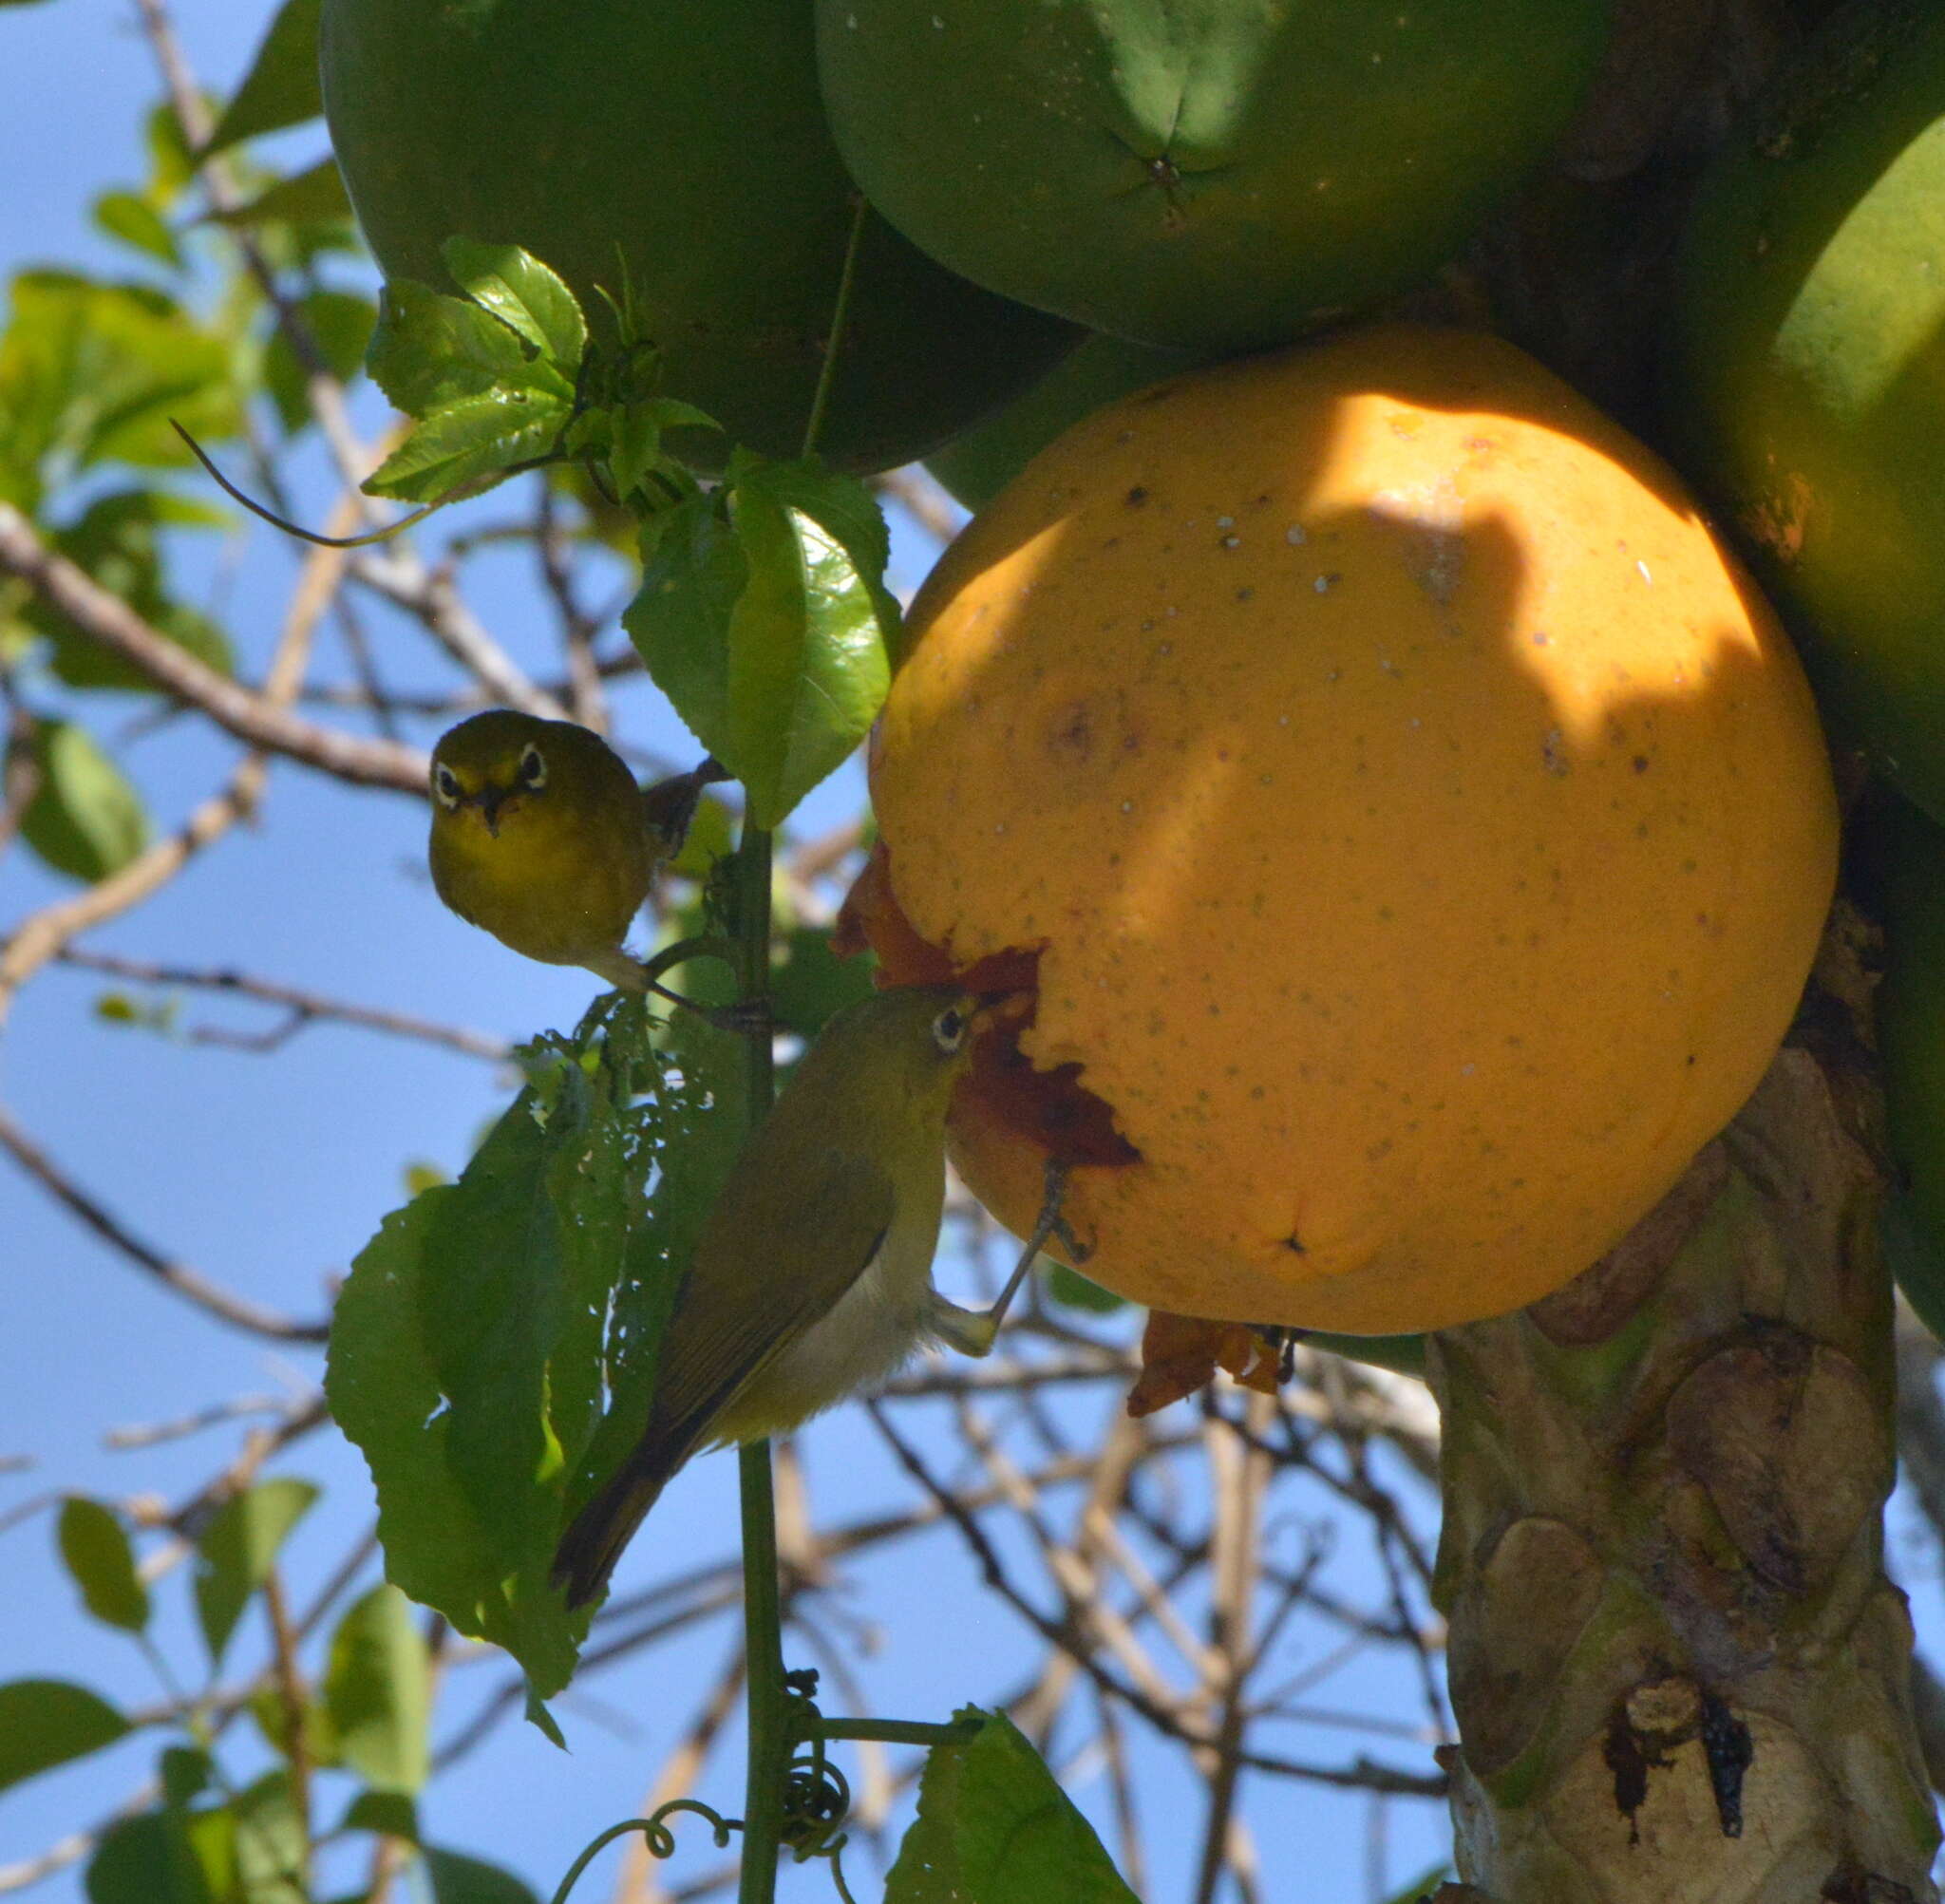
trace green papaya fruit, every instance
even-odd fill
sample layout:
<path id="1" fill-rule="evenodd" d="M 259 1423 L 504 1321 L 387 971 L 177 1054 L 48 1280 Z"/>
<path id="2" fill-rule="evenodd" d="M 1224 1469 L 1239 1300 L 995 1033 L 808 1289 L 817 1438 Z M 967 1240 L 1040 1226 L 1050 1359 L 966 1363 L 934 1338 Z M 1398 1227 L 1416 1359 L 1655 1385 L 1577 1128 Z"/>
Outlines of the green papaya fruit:
<path id="1" fill-rule="evenodd" d="M 364 232 L 385 272 L 448 288 L 439 247 L 450 236 L 522 246 L 566 277 L 596 327 L 606 316 L 596 285 L 619 298 L 624 267 L 646 331 L 665 352 L 667 391 L 716 416 L 733 439 L 776 455 L 800 449 L 840 282 L 856 196 L 821 118 L 808 0 L 601 0 L 565 9 L 554 0 L 325 0 L 320 31 L 322 90 L 334 147 Z M 887 467 L 923 455 L 1029 385 L 1077 339 L 1070 327 L 954 278 L 874 217 L 868 221 L 821 447 L 831 462 L 859 471 Z M 679 447 L 706 462 L 720 460 L 726 445 L 695 431 Z"/>
<path id="2" fill-rule="evenodd" d="M 1607 44 L 1607 0 L 817 0 L 819 70 L 840 151 L 870 198 L 893 224 L 948 267 L 1001 293 L 1150 346 L 1221 352 L 1276 344 L 1410 287 L 1453 254 L 1564 129 Z"/>
<path id="3" fill-rule="evenodd" d="M 1682 241 L 1671 383 L 1671 448 L 1745 537 L 1755 568 L 1797 634 L 1836 741 L 1856 745 L 1934 816 L 1945 820 L 1945 10 L 1929 0 L 1874 0 L 1835 13 L 1727 145 L 1703 180 Z"/>

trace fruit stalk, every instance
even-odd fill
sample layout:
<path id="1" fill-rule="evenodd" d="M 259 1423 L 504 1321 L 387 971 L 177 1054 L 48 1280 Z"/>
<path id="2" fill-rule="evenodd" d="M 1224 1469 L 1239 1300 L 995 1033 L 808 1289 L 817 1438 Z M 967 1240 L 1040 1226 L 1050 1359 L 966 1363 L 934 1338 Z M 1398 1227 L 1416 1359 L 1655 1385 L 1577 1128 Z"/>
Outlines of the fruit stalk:
<path id="1" fill-rule="evenodd" d="M 1877 1215 L 1885 1181 L 1881 1097 L 1860 1021 L 1813 985 L 1805 1016 L 1744 1110 L 1648 1219 L 1574 1285 L 1523 1311 L 1432 1336 L 1427 1369 L 1445 1417 L 1445 1520 L 1435 1592 L 1450 1622 L 1450 1687 L 1463 1744 L 1446 1748 L 1463 1896 L 1508 1904 L 1609 1899 L 1936 1897 L 1928 1875 L 1939 1837 L 1909 1702 L 1912 1631 L 1904 1596 L 1884 1575 L 1881 1508 L 1895 1477 L 1891 1288 L 1879 1254 Z"/>

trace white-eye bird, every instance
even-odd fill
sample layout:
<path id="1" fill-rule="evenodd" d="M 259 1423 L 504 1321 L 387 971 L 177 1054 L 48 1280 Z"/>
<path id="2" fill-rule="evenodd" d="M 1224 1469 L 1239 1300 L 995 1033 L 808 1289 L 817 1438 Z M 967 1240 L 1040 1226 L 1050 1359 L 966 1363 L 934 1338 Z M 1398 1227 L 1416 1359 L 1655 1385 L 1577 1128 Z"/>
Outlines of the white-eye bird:
<path id="1" fill-rule="evenodd" d="M 506 708 L 474 715 L 444 733 L 433 751 L 430 772 L 433 807 L 428 858 L 435 889 L 449 909 L 531 959 L 590 969 L 614 986 L 638 991 L 648 984 L 648 972 L 623 943 L 650 892 L 656 867 L 681 848 L 704 786 L 729 777 L 713 759 L 644 790 L 621 758 L 591 729 Z"/>
<path id="2" fill-rule="evenodd" d="M 742 1152 L 706 1222 L 661 1341 L 648 1426 L 631 1458 L 574 1518 L 557 1551 L 552 1574 L 573 1608 L 599 1595 L 620 1553 L 670 1478 L 698 1449 L 777 1434 L 892 1374 L 921 1346 L 935 1340 L 977 1356 L 991 1349 L 998 1317 L 963 1309 L 937 1293 L 930 1278 L 944 1209 L 944 1126 L 951 1094 L 968 1061 L 976 996 L 951 985 L 889 989 L 849 1007 L 830 1019 Z"/>

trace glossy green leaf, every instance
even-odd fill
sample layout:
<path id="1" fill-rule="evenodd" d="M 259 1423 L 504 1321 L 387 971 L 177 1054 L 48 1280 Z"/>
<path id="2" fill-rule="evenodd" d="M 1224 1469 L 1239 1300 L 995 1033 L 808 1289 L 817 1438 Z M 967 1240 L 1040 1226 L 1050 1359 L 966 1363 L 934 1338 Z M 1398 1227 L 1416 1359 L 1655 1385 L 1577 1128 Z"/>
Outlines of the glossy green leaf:
<path id="1" fill-rule="evenodd" d="M 472 301 L 445 294 L 409 279 L 393 279 L 384 287 L 367 364 L 370 375 L 397 410 L 421 419 L 452 401 L 480 394 L 522 376 L 528 360 L 518 336 L 505 325 Z"/>
<path id="2" fill-rule="evenodd" d="M 347 1831 L 362 1830 L 418 1842 L 419 1827 L 415 1802 L 407 1793 L 395 1790 L 366 1790 L 357 1794 L 347 1808 L 339 1828 Z"/>
<path id="3" fill-rule="evenodd" d="M 428 1775 L 431 1690 L 425 1650 L 406 1596 L 388 1583 L 371 1590 L 349 1609 L 332 1635 L 323 1694 L 335 1731 L 340 1758 L 375 1788 L 404 1793 L 419 1791 Z"/>
<path id="4" fill-rule="evenodd" d="M 775 829 L 807 793 L 853 753 L 880 708 L 890 681 L 889 656 L 877 601 L 847 550 L 818 522 L 759 483 L 739 485 L 733 506 L 738 536 L 748 559 L 750 579 L 732 614 L 728 632 L 727 745 L 714 750 L 745 784 L 754 824 Z"/>
<path id="5" fill-rule="evenodd" d="M 651 674 L 700 740 L 745 783 L 754 823 L 771 829 L 854 750 L 881 706 L 890 676 L 887 632 L 895 613 L 883 590 L 884 531 L 881 517 L 862 486 L 808 463 L 775 463 L 738 452 L 726 483 L 728 514 L 718 499 L 696 498 L 649 520 L 643 532 L 643 586 L 623 619 Z"/>
<path id="6" fill-rule="evenodd" d="M 116 1743 L 131 1729 L 127 1719 L 88 1688 L 68 1682 L 44 1679 L 24 1679 L 0 1684 L 0 1790 Z"/>
<path id="7" fill-rule="evenodd" d="M 71 1495 L 63 1503 L 56 1535 L 64 1565 L 80 1589 L 88 1612 L 102 1622 L 135 1633 L 145 1630 L 150 1612 L 149 1593 L 139 1576 L 129 1537 L 120 1519 L 98 1500 Z"/>
<path id="8" fill-rule="evenodd" d="M 44 861 L 56 870 L 92 884 L 123 868 L 146 845 L 149 830 L 146 810 L 134 787 L 84 726 L 66 721 L 36 721 L 33 742 L 40 783 L 21 820 L 21 836 Z"/>
<path id="9" fill-rule="evenodd" d="M 969 1740 L 933 1747 L 920 1784 L 917 1819 L 908 1831 L 885 1886 L 886 1904 L 1139 1904 L 1087 1822 L 1017 1726 L 1003 1715 L 965 1708 L 957 1717 L 984 1719 L 980 1730 Z"/>
<path id="10" fill-rule="evenodd" d="M 641 999 L 610 994 L 589 1015 L 573 1040 L 549 1036 L 524 1050 L 530 1084 L 494 1127 L 457 1183 L 426 1191 L 387 1220 L 352 1267 L 334 1321 L 325 1386 L 334 1416 L 373 1469 L 388 1578 L 468 1634 L 503 1645 L 521 1662 L 535 1694 L 545 1699 L 566 1683 L 589 1614 L 568 1615 L 548 1575 L 566 1510 L 566 1483 L 603 1424 L 602 1407 L 644 1411 L 659 1315 L 679 1266 L 667 1248 L 715 1189 L 697 1184 L 691 1136 L 735 1074 L 735 1039 L 710 1032 L 723 1050 L 665 1072 Z"/>
<path id="11" fill-rule="evenodd" d="M 369 300 L 352 293 L 323 290 L 311 292 L 298 303 L 297 311 L 330 372 L 341 382 L 349 382 L 362 366 L 376 324 L 376 308 Z M 262 375 L 286 433 L 294 434 L 312 421 L 308 389 L 309 370 L 301 362 L 281 327 L 267 344 Z"/>
<path id="12" fill-rule="evenodd" d="M 542 262 L 517 246 L 483 243 L 455 236 L 442 246 L 442 256 L 454 281 L 472 300 L 504 323 L 538 353 L 553 360 L 571 380 L 587 344 L 587 329 L 580 306 L 565 283 Z"/>
<path id="13" fill-rule="evenodd" d="M 97 197 L 91 212 L 95 225 L 106 235 L 171 267 L 180 269 L 184 259 L 174 232 L 156 205 L 144 196 L 126 190 L 110 190 Z"/>
<path id="14" fill-rule="evenodd" d="M 362 485 L 368 494 L 409 501 L 434 501 L 467 484 L 550 454 L 572 411 L 567 399 L 525 390 L 499 388 L 458 400 L 428 416 Z"/>
<path id="15" fill-rule="evenodd" d="M 328 157 L 302 170 L 275 181 L 243 203 L 211 215 L 212 221 L 235 229 L 256 227 L 270 223 L 322 224 L 349 222 L 354 212 L 334 160 Z"/>
<path id="16" fill-rule="evenodd" d="M 323 113 L 317 47 L 321 0 L 285 0 L 257 49 L 249 71 L 218 121 L 205 152 L 215 153 L 246 139 L 308 121 Z"/>
<path id="17" fill-rule="evenodd" d="M 286 1538 L 318 1496 L 318 1489 L 311 1482 L 286 1476 L 257 1483 L 234 1497 L 215 1513 L 198 1538 L 194 1588 L 198 1614 L 212 1660 L 219 1661 L 251 1597 L 262 1587 Z"/>
<path id="18" fill-rule="evenodd" d="M 536 1895 L 522 1879 L 504 1869 L 462 1854 L 429 1847 L 425 1852 L 425 1869 L 435 1904 L 538 1904 Z"/>
<path id="19" fill-rule="evenodd" d="M 748 562 L 719 495 L 696 496 L 649 518 L 641 534 L 642 583 L 621 619 L 653 680 L 704 745 L 712 748 L 728 734 L 727 642 L 730 618 L 748 580 Z"/>

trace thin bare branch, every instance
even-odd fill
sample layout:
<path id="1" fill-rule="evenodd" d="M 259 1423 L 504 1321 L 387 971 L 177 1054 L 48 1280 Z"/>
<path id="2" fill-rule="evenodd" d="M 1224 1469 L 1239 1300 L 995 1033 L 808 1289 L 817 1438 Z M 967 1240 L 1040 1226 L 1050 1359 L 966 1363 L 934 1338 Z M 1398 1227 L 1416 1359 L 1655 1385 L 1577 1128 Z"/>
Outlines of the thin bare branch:
<path id="1" fill-rule="evenodd" d="M 169 1256 L 132 1233 L 98 1200 L 83 1190 L 24 1132 L 4 1107 L 0 1107 L 0 1144 L 25 1172 L 129 1262 L 186 1300 L 226 1325 L 270 1339 L 290 1342 L 324 1342 L 330 1329 L 327 1321 L 296 1321 L 226 1291 L 192 1268 Z"/>
<path id="2" fill-rule="evenodd" d="M 433 1044 L 493 1062 L 504 1062 L 514 1048 L 507 1041 L 391 1010 L 357 1005 L 227 968 L 197 968 L 139 960 L 68 947 L 56 955 L 61 963 L 137 983 L 225 992 L 279 1007 L 292 1015 L 287 1025 L 263 1034 L 244 1034 L 215 1027 L 193 1027 L 187 1034 L 191 1042 L 260 1047 L 272 1039 L 280 1044 L 295 1031 L 316 1022 L 339 1023 Z"/>
<path id="3" fill-rule="evenodd" d="M 312 722 L 213 669 L 166 637 L 78 566 L 46 546 L 19 509 L 0 501 L 0 570 L 18 576 L 100 645 L 136 667 L 153 685 L 193 706 L 227 732 L 256 749 L 300 761 L 344 781 L 418 794 L 425 787 L 426 757 L 418 750 L 385 740 L 356 736 Z"/>

